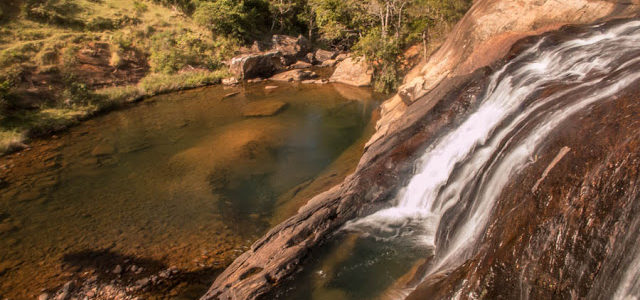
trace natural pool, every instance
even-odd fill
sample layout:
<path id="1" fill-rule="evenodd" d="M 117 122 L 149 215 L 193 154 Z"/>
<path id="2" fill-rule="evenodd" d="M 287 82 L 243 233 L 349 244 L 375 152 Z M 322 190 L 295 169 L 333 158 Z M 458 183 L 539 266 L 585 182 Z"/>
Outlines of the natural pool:
<path id="1" fill-rule="evenodd" d="M 363 142 L 370 133 L 372 113 L 384 96 L 367 90 L 338 85 L 304 85 L 283 83 L 268 91 L 262 83 L 233 88 L 217 86 L 154 97 L 134 107 L 95 118 L 50 139 L 35 141 L 30 149 L 0 158 L 0 176 L 9 184 L 0 187 L 0 298 L 34 298 L 44 290 L 58 287 L 70 279 L 96 276 L 101 280 L 121 280 L 110 271 L 118 265 L 144 267 L 144 272 L 131 273 L 132 280 L 172 266 L 201 279 L 201 287 L 188 283 L 179 284 L 172 296 L 188 298 L 202 291 L 218 270 L 229 263 L 272 225 L 297 210 L 305 198 L 337 182 L 355 167 Z M 287 107 L 273 117 L 243 117 L 243 111 L 249 103 L 275 100 L 285 102 Z"/>

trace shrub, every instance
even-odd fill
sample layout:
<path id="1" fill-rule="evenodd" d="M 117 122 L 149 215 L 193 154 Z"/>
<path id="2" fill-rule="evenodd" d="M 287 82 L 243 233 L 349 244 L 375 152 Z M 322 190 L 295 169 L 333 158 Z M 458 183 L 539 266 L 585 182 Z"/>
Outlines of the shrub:
<path id="1" fill-rule="evenodd" d="M 213 2 L 202 2 L 197 8 L 194 14 L 194 19 L 198 24 L 211 30 L 213 34 L 238 37 L 243 37 L 246 32 L 246 29 L 244 25 L 244 16 L 241 5 L 232 0 L 221 0 Z"/>
<path id="2" fill-rule="evenodd" d="M 72 46 L 65 48 L 62 50 L 61 57 L 63 67 L 68 69 L 73 67 L 78 63 L 76 54 L 78 50 L 78 46 Z"/>
<path id="3" fill-rule="evenodd" d="M 64 0 L 60 1 L 54 0 L 28 0 L 23 8 L 23 12 L 27 18 L 34 21 L 53 25 L 70 27 L 83 28 L 85 25 L 83 21 L 75 17 L 78 13 L 82 12 L 82 8 L 73 1 L 71 0 Z"/>
<path id="4" fill-rule="evenodd" d="M 146 4 L 139 1 L 134 1 L 134 9 L 137 15 L 141 15 L 148 10 L 148 8 Z"/>
<path id="5" fill-rule="evenodd" d="M 402 57 L 402 51 L 397 41 L 392 38 L 388 37 L 386 39 L 381 37 L 379 27 L 372 30 L 355 45 L 354 50 L 360 55 L 365 56 L 369 63 L 374 66 L 374 87 L 377 91 L 389 93 L 395 90 L 400 83 L 398 69 L 400 61 Z"/>
<path id="6" fill-rule="evenodd" d="M 196 7 L 196 4 L 191 0 L 153 0 L 153 2 L 169 7 L 176 7 L 178 8 L 185 13 L 190 14 L 193 12 Z"/>
<path id="7" fill-rule="evenodd" d="M 3 108 L 7 106 L 8 100 L 8 94 L 9 96 L 11 86 L 9 80 L 4 79 L 6 80 L 0 81 L 0 108 Z"/>
<path id="8" fill-rule="evenodd" d="M 155 74 L 145 77 L 139 84 L 145 95 L 154 95 L 162 93 L 197 87 L 212 84 L 218 83 L 225 77 L 229 75 L 224 69 L 211 72 L 207 71 L 197 72 L 190 72 L 174 75 Z"/>
<path id="9" fill-rule="evenodd" d="M 187 30 L 181 29 L 161 32 L 154 34 L 151 39 L 151 48 L 150 63 L 154 72 L 168 74 L 172 74 L 188 66 L 214 69 L 218 68 L 220 64 L 216 57 L 215 46 L 204 38 Z"/>
<path id="10" fill-rule="evenodd" d="M 94 31 L 116 30 L 131 25 L 136 25 L 140 23 L 140 19 L 136 18 L 132 18 L 128 16 L 123 16 L 116 19 L 109 19 L 101 17 L 97 17 L 90 20 L 86 25 L 87 29 Z"/>

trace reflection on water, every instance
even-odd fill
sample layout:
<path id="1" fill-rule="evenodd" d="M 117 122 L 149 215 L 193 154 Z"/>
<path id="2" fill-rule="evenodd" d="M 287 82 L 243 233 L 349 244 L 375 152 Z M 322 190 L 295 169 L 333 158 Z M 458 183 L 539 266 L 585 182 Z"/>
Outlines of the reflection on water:
<path id="1" fill-rule="evenodd" d="M 77 274 L 64 262 L 69 253 L 108 250 L 136 257 L 142 257 L 187 270 L 224 266 L 266 230 L 278 197 L 320 173 L 361 135 L 380 97 L 365 90 L 332 85 L 320 86 L 301 86 L 282 84 L 277 90 L 266 91 L 262 85 L 228 89 L 213 87 L 156 97 L 136 107 L 96 118 L 50 140 L 37 142 L 27 151 L 0 158 L 2 177 L 10 184 L 0 190 L 0 296 L 16 298 L 33 297 L 43 288 L 54 286 Z M 242 118 L 242 109 L 248 102 L 276 100 L 288 103 L 287 109 L 274 116 L 261 118 Z M 236 90 L 241 94 L 224 98 Z"/>

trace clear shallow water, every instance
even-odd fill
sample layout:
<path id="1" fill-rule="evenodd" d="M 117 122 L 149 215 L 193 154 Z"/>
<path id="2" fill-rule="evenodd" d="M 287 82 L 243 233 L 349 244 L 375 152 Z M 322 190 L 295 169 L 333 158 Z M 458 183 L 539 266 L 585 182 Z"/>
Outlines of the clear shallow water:
<path id="1" fill-rule="evenodd" d="M 92 119 L 50 140 L 37 142 L 27 151 L 0 158 L 0 169 L 9 185 L 0 191 L 0 296 L 16 298 L 37 296 L 41 289 L 58 285 L 79 274 L 99 272 L 79 262 L 92 261 L 81 257 L 105 251 L 145 259 L 164 266 L 175 266 L 189 271 L 222 267 L 238 255 L 266 230 L 278 197 L 321 172 L 362 134 L 382 96 L 366 90 L 337 85 L 313 86 L 281 84 L 277 90 L 267 91 L 260 84 L 239 88 L 210 87 L 152 98 L 135 107 Z M 242 109 L 248 102 L 276 100 L 288 103 L 286 110 L 274 116 L 261 118 L 242 118 Z M 241 93 L 228 99 L 223 96 L 236 91 Z"/>
<path id="2" fill-rule="evenodd" d="M 397 290 L 403 286 L 405 274 L 410 274 L 414 265 L 417 266 L 433 253 L 432 249 L 405 239 L 398 239 L 383 241 L 376 238 L 355 233 L 341 232 L 334 237 L 331 241 L 312 252 L 309 262 L 305 264 L 303 271 L 273 294 L 266 297 L 275 299 L 346 300 L 391 299 L 398 298 Z"/>
<path id="3" fill-rule="evenodd" d="M 516 57 L 492 76 L 478 108 L 463 119 L 460 124 L 444 133 L 429 146 L 415 163 L 415 173 L 400 191 L 388 208 L 347 224 L 345 228 L 360 234 L 352 246 L 325 246 L 316 259 L 320 261 L 305 267 L 307 275 L 296 281 L 280 299 L 343 299 L 404 298 L 419 282 L 403 282 L 401 273 L 394 274 L 400 286 L 393 287 L 392 273 L 404 268 L 407 276 L 411 276 L 411 265 L 419 263 L 418 258 L 430 255 L 412 256 L 412 252 L 435 252 L 427 269 L 415 274 L 426 275 L 425 279 L 458 267 L 474 255 L 477 245 L 482 238 L 497 201 L 504 187 L 517 175 L 536 161 L 541 147 L 553 132 L 562 128 L 563 122 L 572 116 L 589 113 L 588 108 L 617 94 L 640 81 L 638 50 L 640 42 L 640 21 L 633 20 L 613 26 L 594 26 L 586 33 L 577 34 L 570 39 L 560 42 L 545 38 Z M 624 275 L 617 289 L 616 299 L 638 299 L 638 258 L 620 270 Z M 318 275 L 326 274 L 327 264 L 333 265 L 332 269 L 345 270 L 359 268 L 359 272 L 331 272 L 330 280 Z M 374 259 L 358 247 L 375 240 L 367 251 L 378 251 Z M 374 260 L 388 260 L 389 270 L 380 270 Z M 316 292 L 334 292 L 336 287 L 340 287 L 336 293 L 317 297 Z M 344 253 L 340 247 L 350 247 L 352 253 Z M 333 243 L 345 243 L 339 238 Z M 472 298 L 481 296 L 470 294 Z"/>

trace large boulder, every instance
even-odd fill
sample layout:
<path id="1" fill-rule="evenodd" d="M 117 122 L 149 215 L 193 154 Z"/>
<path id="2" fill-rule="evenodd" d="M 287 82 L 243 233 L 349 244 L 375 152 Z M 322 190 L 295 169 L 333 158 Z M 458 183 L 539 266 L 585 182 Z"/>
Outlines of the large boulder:
<path id="1" fill-rule="evenodd" d="M 366 59 L 359 57 L 361 58 L 348 58 L 338 64 L 333 74 L 330 79 L 331 82 L 336 82 L 356 86 L 370 86 L 372 81 L 373 74 L 373 70 L 365 60 Z"/>
<path id="2" fill-rule="evenodd" d="M 335 59 L 338 53 L 333 51 L 329 51 L 321 49 L 317 49 L 315 53 L 315 59 L 319 62 L 326 62 L 324 61 Z"/>
<path id="3" fill-rule="evenodd" d="M 310 52 L 311 49 L 311 45 L 307 39 L 302 36 L 296 38 L 291 36 L 281 35 L 273 35 L 272 40 L 272 50 L 279 51 L 282 55 L 281 60 L 282 64 L 287 66 L 292 64 L 300 59 L 305 58 L 306 54 Z"/>
<path id="4" fill-rule="evenodd" d="M 270 78 L 270 80 L 277 81 L 291 82 L 292 81 L 300 81 L 317 78 L 318 76 L 315 72 L 304 70 L 294 69 L 296 70 L 293 70 L 277 74 Z"/>
<path id="5" fill-rule="evenodd" d="M 230 71 L 236 78 L 249 79 L 260 77 L 269 77 L 282 67 L 281 61 L 282 55 L 279 51 L 271 51 L 269 52 L 244 55 L 236 57 L 231 60 Z"/>

